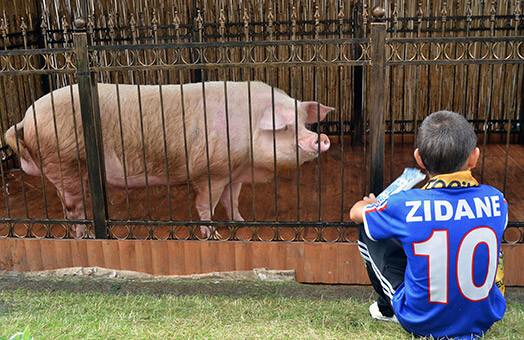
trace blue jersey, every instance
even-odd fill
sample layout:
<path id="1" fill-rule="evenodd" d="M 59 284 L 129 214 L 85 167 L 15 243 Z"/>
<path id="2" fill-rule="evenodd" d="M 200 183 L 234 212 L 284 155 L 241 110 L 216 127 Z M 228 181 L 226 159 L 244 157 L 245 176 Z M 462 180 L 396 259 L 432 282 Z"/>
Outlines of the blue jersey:
<path id="1" fill-rule="evenodd" d="M 405 280 L 394 293 L 392 304 L 399 322 L 409 331 L 417 335 L 439 337 L 445 336 L 469 339 L 481 336 L 497 321 L 503 317 L 506 308 L 505 299 L 494 283 L 496 275 L 501 238 L 507 223 L 508 206 L 502 194 L 491 186 L 481 185 L 474 187 L 462 187 L 426 190 L 416 189 L 406 191 L 393 195 L 385 202 L 367 206 L 363 214 L 365 231 L 371 239 L 397 238 L 401 241 L 407 257 Z"/>

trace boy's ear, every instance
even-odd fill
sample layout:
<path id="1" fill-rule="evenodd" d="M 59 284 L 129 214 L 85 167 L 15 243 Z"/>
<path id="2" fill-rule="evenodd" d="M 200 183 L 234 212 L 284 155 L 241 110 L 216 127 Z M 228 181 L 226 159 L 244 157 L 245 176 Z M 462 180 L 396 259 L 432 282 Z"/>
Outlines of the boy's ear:
<path id="1" fill-rule="evenodd" d="M 468 159 L 467 164 L 468 169 L 472 169 L 475 168 L 475 167 L 480 155 L 480 150 L 477 146 L 474 150 L 472 150 L 470 154 Z"/>
<path id="2" fill-rule="evenodd" d="M 418 148 L 416 149 L 415 149 L 414 153 L 414 157 L 418 165 L 423 169 L 425 169 L 425 167 L 421 159 Z"/>

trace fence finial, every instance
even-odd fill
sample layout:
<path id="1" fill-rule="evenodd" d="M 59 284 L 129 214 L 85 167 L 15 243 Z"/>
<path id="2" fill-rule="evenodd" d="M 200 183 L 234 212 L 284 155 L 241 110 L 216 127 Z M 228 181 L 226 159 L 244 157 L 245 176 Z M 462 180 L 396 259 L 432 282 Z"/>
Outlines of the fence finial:
<path id="1" fill-rule="evenodd" d="M 131 12 L 130 24 L 130 28 L 131 30 L 132 40 L 133 44 L 136 44 L 137 40 L 136 31 L 136 23 L 133 12 L 132 14 Z"/>
<path id="2" fill-rule="evenodd" d="M 197 13 L 197 19 L 196 17 L 197 29 L 200 33 L 201 32 L 203 28 L 203 19 L 200 8 L 199 10 L 198 8 Z"/>
<path id="3" fill-rule="evenodd" d="M 516 35 L 518 34 L 518 30 L 520 19 L 521 9 L 520 2 L 521 1 L 517 0 L 515 4 L 514 13 L 515 20 L 514 31 Z"/>
<path id="4" fill-rule="evenodd" d="M 22 35 L 26 35 L 26 31 L 28 26 L 27 25 L 24 18 L 25 17 L 21 17 L 21 22 L 20 26 L 22 33 Z"/>
<path id="5" fill-rule="evenodd" d="M 418 1 L 417 8 L 417 24 L 420 26 L 422 22 L 422 18 L 424 13 L 423 14 L 422 5 L 422 1 Z"/>
<path id="6" fill-rule="evenodd" d="M 246 40 L 248 40 L 249 32 L 249 20 L 250 18 L 248 14 L 248 11 L 246 7 L 244 7 L 243 13 L 244 11 L 243 18 L 244 28 L 245 32 Z"/>
<path id="7" fill-rule="evenodd" d="M 294 5 L 292 8 L 291 18 L 292 30 L 292 40 L 295 40 L 296 36 L 296 27 L 297 17 L 296 8 Z"/>
<path id="8" fill-rule="evenodd" d="M 226 20 L 224 12 L 224 8 L 222 8 L 220 9 L 219 22 L 219 30 L 222 42 L 225 38 L 225 22 Z"/>
<path id="9" fill-rule="evenodd" d="M 445 1 L 443 1 L 441 13 L 443 23 L 444 22 L 448 21 L 447 20 L 447 16 L 448 12 L 447 7 L 447 2 Z"/>
<path id="10" fill-rule="evenodd" d="M 109 35 L 110 33 L 111 42 L 114 43 L 115 24 L 114 23 L 114 13 L 110 13 L 109 16 L 108 21 Z"/>
<path id="11" fill-rule="evenodd" d="M 379 20 L 383 19 L 385 16 L 385 11 L 383 7 L 379 6 L 375 6 L 372 10 L 372 15 L 374 18 L 374 19 L 378 21 Z"/>
<path id="12" fill-rule="evenodd" d="M 92 34 L 94 33 L 95 21 L 94 14 L 90 14 L 88 15 L 87 28 L 89 33 Z"/>
<path id="13" fill-rule="evenodd" d="M 21 28 L 24 45 L 24 48 L 27 49 L 27 25 L 25 22 L 25 21 L 24 17 L 21 17 L 21 21 L 20 28 Z"/>
<path id="14" fill-rule="evenodd" d="M 320 28 L 320 17 L 319 8 L 318 4 L 315 4 L 315 11 L 313 16 L 314 18 L 314 23 L 315 39 L 318 39 Z"/>
<path id="15" fill-rule="evenodd" d="M 84 30 L 86 27 L 86 22 L 84 18 L 80 17 L 79 17 L 75 19 L 73 23 L 75 29 L 78 30 Z M 41 27 L 44 32 L 47 30 L 47 26 L 44 19 L 42 19 L 42 22 Z"/>
<path id="16" fill-rule="evenodd" d="M 393 25 L 394 23 L 395 27 L 398 22 L 398 10 L 396 2 L 394 3 L 392 3 L 392 11 Z"/>
<path id="17" fill-rule="evenodd" d="M 496 2 L 493 0 L 491 1 L 490 12 L 490 19 L 491 21 L 495 21 L 496 11 Z"/>
<path id="18" fill-rule="evenodd" d="M 64 46 L 68 44 L 69 40 L 68 38 L 69 26 L 69 22 L 68 24 L 65 14 L 62 18 L 62 25 L 64 41 Z"/>
<path id="19" fill-rule="evenodd" d="M 153 29 L 155 32 L 158 28 L 158 21 L 159 23 L 157 16 L 156 9 L 153 9 L 152 17 L 151 21 L 153 28 Z"/>
<path id="20" fill-rule="evenodd" d="M 180 19 L 178 15 L 178 12 L 175 8 L 173 19 L 173 24 L 175 28 L 175 32 L 176 38 L 177 43 L 180 43 Z"/>
<path id="21" fill-rule="evenodd" d="M 343 7 L 341 4 L 339 7 L 339 11 L 337 15 L 339 23 L 339 32 L 341 38 L 342 36 L 344 23 L 344 19 L 345 15 L 343 11 Z"/>
<path id="22" fill-rule="evenodd" d="M 368 20 L 367 4 L 365 2 L 363 5 L 363 11 L 362 15 L 363 21 L 363 26 L 366 27 Z"/>
<path id="23" fill-rule="evenodd" d="M 4 18 L 0 18 L 0 29 L 2 33 L 2 36 L 5 37 L 7 36 L 7 32 L 8 28 L 6 21 Z"/>
<path id="24" fill-rule="evenodd" d="M 268 30 L 270 38 L 270 40 L 273 40 L 273 21 L 274 17 L 273 12 L 271 7 L 269 7 L 269 10 L 267 15 L 268 23 Z"/>

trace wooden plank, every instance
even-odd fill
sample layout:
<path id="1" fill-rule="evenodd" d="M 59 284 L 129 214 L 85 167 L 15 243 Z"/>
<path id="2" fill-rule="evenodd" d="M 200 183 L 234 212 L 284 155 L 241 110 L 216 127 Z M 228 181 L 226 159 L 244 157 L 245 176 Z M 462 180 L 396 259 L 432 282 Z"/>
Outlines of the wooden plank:
<path id="1" fill-rule="evenodd" d="M 217 266 L 218 271 L 232 271 L 236 270 L 236 266 L 235 249 L 239 242 L 235 241 L 231 242 L 221 242 L 217 252 L 217 256 L 216 260 Z"/>
<path id="2" fill-rule="evenodd" d="M 235 270 L 249 270 L 254 268 L 253 263 L 253 259 L 252 246 L 255 242 L 236 242 L 235 245 L 234 252 Z"/>
<path id="3" fill-rule="evenodd" d="M 73 267 L 85 267 L 89 266 L 87 247 L 88 240 L 70 240 L 71 255 L 72 259 Z"/>
<path id="4" fill-rule="evenodd" d="M 306 243 L 300 242 L 293 242 L 288 244 L 286 251 L 284 255 L 287 259 L 287 270 L 295 270 L 296 280 L 299 282 L 305 282 L 305 275 L 304 270 L 305 272 L 304 261 L 304 250 Z"/>
<path id="5" fill-rule="evenodd" d="M 167 250 L 167 241 L 157 241 L 151 244 L 151 250 L 152 264 L 151 268 L 152 274 L 157 275 L 168 275 L 169 271 L 169 260 Z"/>
<path id="6" fill-rule="evenodd" d="M 10 250 L 12 254 L 13 264 L 13 270 L 18 271 L 26 271 L 30 269 L 27 264 L 27 260 L 25 252 L 25 240 L 23 239 L 14 238 L 10 244 Z"/>
<path id="7" fill-rule="evenodd" d="M 202 273 L 201 268 L 201 253 L 202 241 L 185 241 L 186 243 L 184 249 L 184 255 L 186 266 L 186 274 L 193 274 Z"/>
<path id="8" fill-rule="evenodd" d="M 129 240 L 123 240 L 119 242 L 119 246 L 120 254 L 119 252 L 120 262 L 120 268 L 123 270 L 134 270 L 136 267 L 136 251 L 135 246 L 136 242 Z"/>
<path id="9" fill-rule="evenodd" d="M 505 284 L 508 286 L 524 286 L 524 269 L 522 265 L 522 261 L 524 258 L 524 245 L 520 244 L 510 245 L 505 244 L 501 246 L 504 253 L 504 270 Z"/>
<path id="10" fill-rule="evenodd" d="M 55 241 L 55 249 L 57 268 L 66 268 L 73 267 L 73 263 L 70 244 L 69 240 L 60 239 Z"/>
<path id="11" fill-rule="evenodd" d="M 10 250 L 10 245 L 11 239 L 0 239 L 0 270 L 7 270 L 9 271 L 13 270 L 13 261 L 12 254 Z"/>
<path id="12" fill-rule="evenodd" d="M 102 242 L 99 240 L 87 240 L 86 242 L 87 260 L 88 266 L 91 267 L 97 266 L 101 267 L 105 267 L 105 261 L 103 255 Z"/>
<path id="13" fill-rule="evenodd" d="M 121 269 L 120 259 L 121 255 L 119 250 L 119 246 L 120 242 L 113 242 L 113 240 L 102 240 L 102 249 L 105 265 L 104 263 L 105 268 L 114 269 Z"/>
<path id="14" fill-rule="evenodd" d="M 337 249 L 340 249 L 335 244 L 329 243 L 321 243 L 320 258 L 320 275 L 322 283 L 334 283 L 338 282 L 338 254 Z"/>
<path id="15" fill-rule="evenodd" d="M 272 247 L 270 242 L 253 242 L 251 245 L 251 254 L 246 254 L 247 256 L 251 256 L 252 262 L 252 268 L 249 269 L 258 268 L 267 268 L 271 269 L 269 263 L 269 258 L 274 257 L 279 255 L 274 252 L 274 248 Z"/>
<path id="16" fill-rule="evenodd" d="M 42 270 L 43 266 L 41 248 L 40 239 L 30 239 L 25 242 L 26 250 L 26 254 L 28 266 L 30 271 L 35 271 Z"/>
<path id="17" fill-rule="evenodd" d="M 218 258 L 218 247 L 220 242 L 214 241 L 206 241 L 201 244 L 200 250 L 201 248 L 201 271 L 205 273 L 214 272 L 219 271 L 219 264 L 217 260 Z"/>
<path id="18" fill-rule="evenodd" d="M 285 243 L 280 242 L 276 243 L 270 242 L 269 245 L 270 245 L 269 249 L 272 249 L 271 253 L 275 254 L 277 256 L 269 256 L 268 259 L 269 263 L 268 267 L 271 269 L 278 270 L 283 270 L 287 269 L 287 257 L 282 255 L 285 254 L 285 253 L 287 246 Z"/>
<path id="19" fill-rule="evenodd" d="M 318 283 L 322 282 L 321 277 L 322 266 L 320 261 L 321 253 L 322 247 L 321 249 L 322 244 L 312 243 L 306 243 L 304 249 L 304 260 L 305 258 L 304 266 L 304 280 L 307 282 Z"/>
<path id="20" fill-rule="evenodd" d="M 41 239 L 40 242 L 41 249 L 40 255 L 42 259 L 42 266 L 41 270 L 49 270 L 57 268 L 56 255 L 56 248 L 54 242 L 48 239 Z"/>
<path id="21" fill-rule="evenodd" d="M 136 242 L 136 253 L 135 251 L 136 259 L 136 271 L 152 274 L 152 261 L 151 246 L 150 241 L 142 240 Z"/>
<path id="22" fill-rule="evenodd" d="M 180 241 L 174 241 L 172 242 L 168 242 L 169 271 L 169 275 L 179 275 L 187 273 L 186 266 L 184 246 L 185 246 L 186 242 Z"/>

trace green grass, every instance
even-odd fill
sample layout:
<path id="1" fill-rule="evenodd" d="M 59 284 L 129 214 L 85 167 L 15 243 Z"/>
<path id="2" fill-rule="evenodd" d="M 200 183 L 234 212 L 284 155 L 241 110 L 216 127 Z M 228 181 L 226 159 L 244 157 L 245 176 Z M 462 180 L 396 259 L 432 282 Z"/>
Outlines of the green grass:
<path id="1" fill-rule="evenodd" d="M 349 298 L 328 301 L 323 299 L 291 298 L 259 292 L 260 284 L 242 282 L 243 289 L 252 290 L 253 294 L 243 297 L 208 296 L 204 294 L 179 296 L 167 293 L 163 295 L 129 294 L 120 294 L 110 291 L 104 293 L 96 292 L 79 293 L 64 291 L 0 290 L 0 338 L 21 332 L 28 326 L 35 340 L 46 339 L 263 339 L 407 339 L 413 338 L 397 324 L 375 321 L 369 317 L 367 309 L 372 300 Z M 484 339 L 521 339 L 524 334 L 524 305 L 511 302 L 503 320 L 495 324 Z M 271 283 L 278 289 L 279 285 L 295 285 L 299 290 L 301 285 L 294 283 Z M 209 290 L 214 288 L 209 282 Z"/>

